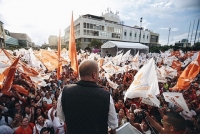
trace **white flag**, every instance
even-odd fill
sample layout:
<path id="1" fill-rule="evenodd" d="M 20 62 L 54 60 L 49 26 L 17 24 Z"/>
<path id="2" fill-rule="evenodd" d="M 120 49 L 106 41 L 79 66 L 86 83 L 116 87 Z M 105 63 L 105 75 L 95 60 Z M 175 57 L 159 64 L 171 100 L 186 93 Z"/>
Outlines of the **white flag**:
<path id="1" fill-rule="evenodd" d="M 117 55 L 118 55 L 122 53 L 123 53 L 123 49 L 119 51 L 118 50 Z"/>
<path id="2" fill-rule="evenodd" d="M 167 92 L 164 92 L 163 95 L 165 99 L 165 101 L 169 102 L 179 107 L 180 108 L 181 108 L 186 111 L 189 112 L 188 106 L 187 105 L 183 97 L 182 93 Z"/>
<path id="3" fill-rule="evenodd" d="M 149 60 L 147 64 L 142 67 L 137 73 L 134 78 L 134 80 L 130 86 L 125 94 L 125 99 L 128 98 L 135 98 L 140 97 L 149 98 L 152 102 L 158 106 L 160 105 L 160 101 L 157 99 L 156 95 L 160 94 L 159 93 L 159 90 L 157 77 L 155 67 L 155 63 L 153 59 L 153 58 Z"/>
<path id="4" fill-rule="evenodd" d="M 126 62 L 129 58 L 131 50 L 128 50 L 122 57 L 122 61 Z"/>
<path id="5" fill-rule="evenodd" d="M 111 74 L 106 73 L 105 76 L 111 88 L 112 86 L 113 89 L 117 89 L 117 88 L 119 85 L 110 80 L 110 78 Z"/>

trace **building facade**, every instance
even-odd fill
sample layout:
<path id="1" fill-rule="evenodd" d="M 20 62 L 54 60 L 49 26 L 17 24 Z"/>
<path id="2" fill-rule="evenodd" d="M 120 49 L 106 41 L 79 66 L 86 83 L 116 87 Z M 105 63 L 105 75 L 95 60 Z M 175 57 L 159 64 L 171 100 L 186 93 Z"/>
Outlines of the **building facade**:
<path id="1" fill-rule="evenodd" d="M 32 44 L 31 39 L 27 34 L 23 33 L 11 33 L 10 31 L 10 36 L 17 39 L 19 44 L 19 46 L 27 48 L 32 47 Z"/>
<path id="2" fill-rule="evenodd" d="M 114 41 L 133 42 L 139 42 L 143 44 L 148 45 L 150 44 L 151 35 L 149 30 L 143 30 L 143 28 L 135 27 L 128 26 L 124 25 L 122 21 L 121 22 L 117 13 L 115 14 L 110 11 L 106 13 L 101 16 L 97 16 L 88 14 L 80 16 L 79 17 L 79 18 L 74 21 L 74 29 L 76 42 L 80 42 L 81 44 L 81 48 L 83 49 L 87 47 L 90 42 L 94 39 L 98 40 L 104 43 L 108 41 Z M 65 30 L 65 41 L 68 46 L 69 41 L 70 27 L 69 25 Z M 141 31 L 141 35 L 140 37 L 140 33 Z"/>
<path id="3" fill-rule="evenodd" d="M 53 35 L 50 35 L 48 39 L 49 43 L 49 46 L 57 46 L 58 44 L 58 37 Z M 61 46 L 62 46 L 66 45 L 64 37 L 61 37 Z"/>
<path id="4" fill-rule="evenodd" d="M 0 48 L 2 48 L 6 47 L 5 44 L 5 33 L 3 25 L 3 22 L 0 21 Z"/>
<path id="5" fill-rule="evenodd" d="M 19 44 L 18 40 L 10 36 L 10 32 L 9 31 L 5 29 L 5 41 L 6 47 L 13 45 L 11 46 L 15 45 L 13 46 L 19 46 Z"/>
<path id="6" fill-rule="evenodd" d="M 159 41 L 159 34 L 155 33 L 154 34 L 151 30 L 150 33 L 150 41 L 149 46 L 160 46 Z"/>
<path id="7" fill-rule="evenodd" d="M 58 42 L 58 37 L 53 35 L 50 35 L 48 39 L 49 43 L 49 46 L 57 46 Z"/>

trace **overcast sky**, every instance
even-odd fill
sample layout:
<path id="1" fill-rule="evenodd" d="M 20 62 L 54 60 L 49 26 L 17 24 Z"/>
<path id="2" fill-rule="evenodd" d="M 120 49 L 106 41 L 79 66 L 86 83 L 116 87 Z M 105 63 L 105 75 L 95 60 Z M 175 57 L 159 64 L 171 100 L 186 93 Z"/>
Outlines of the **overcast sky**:
<path id="1" fill-rule="evenodd" d="M 190 42 L 192 27 L 195 19 L 195 24 L 193 32 L 193 37 L 192 41 L 194 41 L 194 38 L 197 26 L 198 19 L 200 19 L 200 0 L 0 0 L 0 19 L 4 24 L 4 28 L 11 32 L 22 33 L 27 33 L 28 35 L 36 45 L 41 45 L 45 42 L 48 43 L 48 38 L 50 35 L 54 35 L 58 36 L 60 28 L 62 36 L 64 35 L 64 29 L 70 25 L 72 10 L 74 14 L 74 20 L 78 18 L 80 14 L 81 15 L 87 14 L 91 14 L 99 16 L 109 7 L 113 12 L 119 11 L 119 16 L 122 22 L 123 20 L 126 26 L 127 25 L 131 26 L 140 25 L 140 18 L 143 17 L 142 25 L 145 29 L 149 29 L 155 32 L 160 34 L 159 43 L 163 45 L 167 44 L 169 28 L 171 28 L 169 45 L 186 37 L 187 40 L 190 23 L 191 21 L 191 25 L 189 39 Z M 199 36 L 200 26 L 199 25 L 197 40 Z"/>

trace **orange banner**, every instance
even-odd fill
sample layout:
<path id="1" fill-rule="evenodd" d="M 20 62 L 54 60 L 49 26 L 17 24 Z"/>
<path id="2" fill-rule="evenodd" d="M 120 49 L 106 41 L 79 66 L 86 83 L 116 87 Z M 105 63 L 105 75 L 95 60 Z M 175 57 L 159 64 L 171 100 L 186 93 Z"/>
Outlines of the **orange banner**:
<path id="1" fill-rule="evenodd" d="M 19 93 L 23 94 L 24 95 L 28 96 L 28 90 L 26 90 L 23 86 L 14 84 L 13 83 L 12 88 Z"/>
<path id="2" fill-rule="evenodd" d="M 20 58 L 19 56 L 12 64 L 9 68 L 8 75 L 7 73 L 6 78 L 4 82 L 3 83 L 2 93 L 8 95 L 10 95 L 10 92 L 9 91 L 13 82 L 13 81 L 17 67 L 18 62 Z"/>

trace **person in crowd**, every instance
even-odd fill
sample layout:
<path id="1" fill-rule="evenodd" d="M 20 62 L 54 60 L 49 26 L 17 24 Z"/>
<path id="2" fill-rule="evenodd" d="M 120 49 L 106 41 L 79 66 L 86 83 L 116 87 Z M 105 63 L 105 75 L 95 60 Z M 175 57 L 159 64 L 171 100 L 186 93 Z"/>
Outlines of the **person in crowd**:
<path id="1" fill-rule="evenodd" d="M 194 124 L 196 121 L 196 113 L 193 109 L 192 111 L 191 105 L 192 104 L 188 103 L 187 104 L 189 111 L 182 110 L 184 111 L 180 112 L 180 116 L 181 115 L 185 118 L 187 126 L 187 130 L 188 130 L 194 133 L 193 130 L 195 126 L 195 124 Z"/>
<path id="2" fill-rule="evenodd" d="M 138 130 L 141 132 L 143 132 L 140 126 L 140 124 L 135 122 L 135 114 L 131 112 L 130 111 L 128 118 L 128 122 Z"/>
<path id="3" fill-rule="evenodd" d="M 46 119 L 41 115 L 40 114 L 37 118 L 37 122 L 36 122 L 34 127 L 33 130 L 33 134 L 39 134 L 42 128 L 45 127 L 49 128 L 50 130 L 52 127 L 52 122 L 50 120 Z"/>
<path id="4" fill-rule="evenodd" d="M 15 132 L 18 128 L 19 128 L 21 124 L 22 116 L 21 114 L 16 113 L 14 117 L 14 119 L 12 123 L 10 125 Z"/>
<path id="5" fill-rule="evenodd" d="M 141 124 L 140 125 L 141 129 L 143 134 L 152 134 L 152 133 L 149 126 L 147 121 L 145 120 L 147 119 L 143 119 Z"/>
<path id="6" fill-rule="evenodd" d="M 0 126 L 5 125 L 11 126 L 10 125 L 13 121 L 13 119 L 11 117 L 7 116 L 3 116 L 2 114 L 2 110 L 0 108 Z"/>
<path id="7" fill-rule="evenodd" d="M 42 106 L 42 96 L 38 95 L 36 95 L 35 100 L 35 104 L 36 102 L 37 106 Z"/>
<path id="8" fill-rule="evenodd" d="M 60 94 L 60 91 L 58 89 L 55 93 L 54 99 L 53 100 L 57 101 Z"/>
<path id="9" fill-rule="evenodd" d="M 35 109 L 34 116 L 34 120 L 35 122 L 37 118 L 40 114 L 41 115 L 46 118 L 47 118 L 47 117 L 44 112 L 43 113 L 42 107 L 36 107 Z"/>
<path id="10" fill-rule="evenodd" d="M 64 89 L 58 100 L 58 103 L 57 114 L 60 119 L 64 118 L 67 126 L 67 133 L 79 134 L 82 133 L 106 134 L 108 133 L 108 124 L 111 129 L 112 129 L 111 133 L 116 133 L 116 130 L 115 130 L 118 126 L 118 122 L 116 113 L 114 108 L 114 104 L 111 95 L 106 91 L 102 88 L 98 87 L 97 83 L 99 78 L 99 69 L 97 64 L 96 61 L 92 60 L 85 60 L 80 63 L 79 67 L 79 71 L 80 77 L 81 80 L 74 84 L 67 86 L 66 85 Z M 83 112 L 78 112 L 81 111 Z"/>
<path id="11" fill-rule="evenodd" d="M 22 108 L 20 103 L 18 102 L 15 103 L 14 115 L 17 113 L 23 115 L 24 115 L 24 111 L 23 108 Z"/>
<path id="12" fill-rule="evenodd" d="M 128 111 L 125 107 L 123 100 L 123 99 L 120 98 L 116 104 L 115 105 L 116 112 L 117 112 L 118 114 L 120 109 L 124 109 L 126 115 L 127 110 Z"/>
<path id="13" fill-rule="evenodd" d="M 124 109 L 120 109 L 118 115 L 118 125 L 119 127 L 123 125 L 127 122 L 127 117 L 125 116 Z"/>
<path id="14" fill-rule="evenodd" d="M 26 117 L 24 117 L 21 121 L 21 125 L 15 132 L 15 134 L 32 134 L 33 133 L 33 129 L 34 125 L 33 123 L 29 123 L 29 119 Z"/>
<path id="15" fill-rule="evenodd" d="M 43 102 L 42 105 L 43 103 L 42 108 L 43 113 L 44 111 L 45 117 L 46 117 L 49 110 L 50 109 L 52 108 L 52 104 L 47 104 L 46 100 L 45 102 L 44 100 Z"/>
<path id="16" fill-rule="evenodd" d="M 0 125 L 0 133 L 3 134 L 13 134 L 14 132 L 15 131 L 8 126 L 6 125 Z"/>
<path id="17" fill-rule="evenodd" d="M 25 113 L 24 117 L 26 117 L 27 118 L 29 122 L 34 123 L 34 111 L 32 110 L 35 110 L 31 108 L 33 107 L 27 106 L 25 108 Z"/>
<path id="18" fill-rule="evenodd" d="M 156 129 L 159 133 L 164 134 L 184 134 L 184 133 L 186 129 L 186 122 L 184 118 L 178 113 L 174 112 L 166 112 L 162 119 L 161 120 L 162 125 L 163 123 L 163 127 L 153 119 L 153 118 L 149 116 L 147 112 L 146 113 L 146 118 L 150 123 L 150 125 Z"/>
<path id="19" fill-rule="evenodd" d="M 54 106 L 48 111 L 48 119 L 52 122 L 54 130 L 55 133 L 58 134 L 64 134 L 66 131 L 66 126 L 64 122 L 59 120 L 59 118 L 57 116 L 57 109 L 56 111 L 57 107 L 57 101 L 53 101 L 52 105 Z"/>
<path id="20" fill-rule="evenodd" d="M 52 104 L 52 99 L 48 92 L 47 91 L 44 98 L 43 96 L 43 102 L 46 101 L 48 105 L 49 104 Z"/>
<path id="21" fill-rule="evenodd" d="M 43 127 L 40 132 L 40 134 L 50 134 L 50 132 L 49 128 L 45 127 Z"/>

